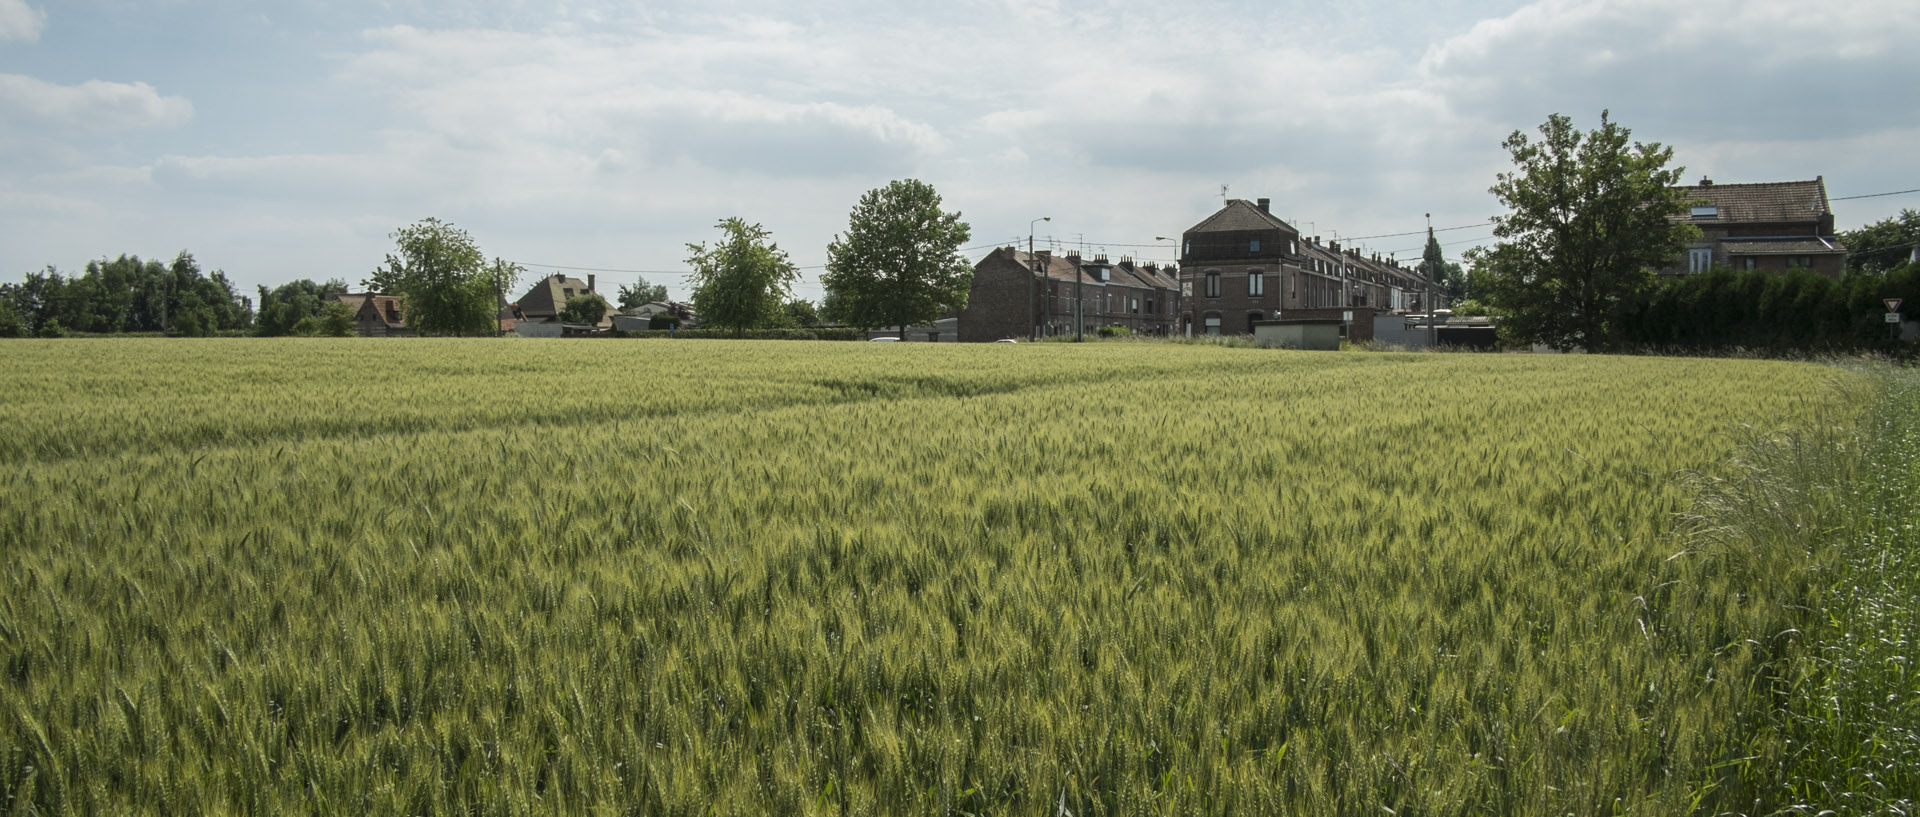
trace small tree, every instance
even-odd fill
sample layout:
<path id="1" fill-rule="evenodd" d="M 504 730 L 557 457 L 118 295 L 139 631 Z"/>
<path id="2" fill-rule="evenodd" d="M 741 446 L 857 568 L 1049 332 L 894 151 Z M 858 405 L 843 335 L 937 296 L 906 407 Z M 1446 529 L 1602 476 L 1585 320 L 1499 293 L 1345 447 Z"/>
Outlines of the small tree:
<path id="1" fill-rule="evenodd" d="M 1554 114 L 1539 129 L 1543 139 L 1535 144 L 1517 130 L 1503 143 L 1518 169 L 1499 175 L 1491 191 L 1511 212 L 1493 218 L 1495 236 L 1503 240 L 1491 249 L 1477 248 L 1467 255 L 1486 291 L 1474 292 L 1504 314 L 1503 331 L 1521 340 L 1540 342 L 1562 349 L 1606 350 L 1614 344 L 1622 311 L 1652 283 L 1653 269 L 1669 265 L 1699 233 L 1692 225 L 1672 218 L 1686 213 L 1689 202 L 1675 186 L 1684 169 L 1667 167 L 1672 151 L 1657 144 L 1628 143 L 1630 130 L 1613 123 L 1603 111 L 1600 128 L 1582 136 L 1567 117 Z"/>
<path id="2" fill-rule="evenodd" d="M 1847 266 L 1850 273 L 1884 274 L 1907 264 L 1920 243 L 1920 213 L 1912 209 L 1903 209 L 1898 215 L 1851 231 L 1841 231 L 1839 238 L 1848 251 Z"/>
<path id="3" fill-rule="evenodd" d="M 648 303 L 665 302 L 667 298 L 667 288 L 663 285 L 651 285 L 642 277 L 630 286 L 620 286 L 617 295 L 620 311 L 631 313 Z"/>
<path id="4" fill-rule="evenodd" d="M 784 308 L 786 320 L 790 325 L 806 328 L 816 327 L 822 322 L 817 308 L 812 302 L 802 299 L 795 299 L 787 303 Z"/>
<path id="5" fill-rule="evenodd" d="M 965 307 L 971 286 L 971 265 L 957 253 L 970 236 L 969 226 L 960 220 L 960 212 L 943 213 L 939 194 L 929 185 L 909 178 L 866 193 L 851 212 L 848 230 L 829 245 L 827 270 L 821 279 L 829 294 L 834 319 L 864 327 L 897 326 L 904 340 L 906 326 L 935 320 L 948 311 Z"/>
<path id="6" fill-rule="evenodd" d="M 363 283 L 369 290 L 401 296 L 409 326 L 420 334 L 494 334 L 501 275 L 508 273 L 497 263 L 490 269 L 478 246 L 464 230 L 430 217 L 393 233 L 398 254 L 388 254 L 385 266 L 376 269 Z"/>
<path id="7" fill-rule="evenodd" d="M 716 225 L 723 234 L 723 239 L 710 247 L 706 243 L 686 245 L 692 254 L 686 261 L 693 270 L 687 282 L 694 287 L 693 303 L 702 323 L 733 329 L 737 334 L 774 323 L 799 273 L 785 253 L 769 240 L 770 234 L 758 224 L 748 224 L 737 217 L 723 220 Z"/>
<path id="8" fill-rule="evenodd" d="M 587 325 L 596 325 L 604 318 L 609 308 L 608 302 L 599 294 L 590 292 L 576 295 L 567 299 L 559 317 L 563 323 Z"/>

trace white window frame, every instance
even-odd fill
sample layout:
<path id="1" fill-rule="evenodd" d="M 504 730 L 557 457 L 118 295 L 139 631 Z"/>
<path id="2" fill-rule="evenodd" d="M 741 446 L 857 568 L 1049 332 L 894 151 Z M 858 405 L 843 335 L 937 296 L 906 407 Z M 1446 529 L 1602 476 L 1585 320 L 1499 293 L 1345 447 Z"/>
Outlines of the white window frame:
<path id="1" fill-rule="evenodd" d="M 1264 280 L 1265 276 L 1262 271 L 1251 271 L 1248 276 L 1248 291 L 1249 297 L 1264 297 Z"/>
<path id="2" fill-rule="evenodd" d="M 1703 273 L 1711 270 L 1712 260 L 1712 248 L 1694 248 L 1689 250 L 1689 273 Z"/>

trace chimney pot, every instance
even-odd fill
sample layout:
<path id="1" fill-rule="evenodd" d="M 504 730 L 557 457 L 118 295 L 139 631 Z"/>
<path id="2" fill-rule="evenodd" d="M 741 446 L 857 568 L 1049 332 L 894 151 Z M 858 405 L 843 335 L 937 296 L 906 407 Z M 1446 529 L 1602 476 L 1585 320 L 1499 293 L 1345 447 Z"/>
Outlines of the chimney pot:
<path id="1" fill-rule="evenodd" d="M 595 286 L 596 282 L 596 275 L 591 273 L 590 273 L 587 280 L 587 291 L 590 293 L 596 292 Z"/>
<path id="2" fill-rule="evenodd" d="M 1713 186 L 1713 181 L 1709 178 L 1703 175 L 1703 176 L 1700 182 L 1700 186 L 1704 187 Z"/>
<path id="3" fill-rule="evenodd" d="M 1257 201 L 1257 208 L 1263 213 L 1269 213 L 1270 203 L 1270 198 L 1259 198 Z"/>

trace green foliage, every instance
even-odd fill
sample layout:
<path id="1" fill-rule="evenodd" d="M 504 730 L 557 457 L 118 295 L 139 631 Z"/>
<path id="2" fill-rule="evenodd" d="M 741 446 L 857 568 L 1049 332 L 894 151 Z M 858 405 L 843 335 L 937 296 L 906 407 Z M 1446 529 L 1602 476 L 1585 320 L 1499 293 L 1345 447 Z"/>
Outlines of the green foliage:
<path id="1" fill-rule="evenodd" d="M 50 322 L 58 322 L 62 331 L 105 334 L 162 332 L 170 335 L 203 336 L 232 333 L 250 327 L 253 316 L 221 270 L 205 276 L 191 254 L 182 251 L 170 265 L 126 255 L 110 260 L 90 261 L 83 276 L 66 277 L 53 267 L 26 276 L 21 284 L 8 286 L 7 294 L 25 334 L 38 334 Z"/>
<path id="2" fill-rule="evenodd" d="M 297 279 L 270 290 L 264 286 L 259 287 L 259 300 L 255 325 L 257 334 L 268 337 L 304 333 L 296 331 L 295 326 L 308 319 L 317 319 L 322 315 L 323 307 L 332 297 L 345 294 L 347 290 L 346 281 L 333 278 L 322 284 L 308 279 Z M 349 324 L 352 317 L 349 309 Z"/>
<path id="3" fill-rule="evenodd" d="M 663 285 L 649 285 L 645 278 L 640 278 L 631 286 L 620 286 L 617 293 L 619 308 L 623 313 L 631 314 L 647 303 L 662 302 L 667 301 L 667 287 Z"/>
<path id="4" fill-rule="evenodd" d="M 832 320 L 864 328 L 926 324 L 966 306 L 971 284 L 972 265 L 958 253 L 971 234 L 968 225 L 960 220 L 960 212 L 943 213 L 939 194 L 930 185 L 913 179 L 893 181 L 883 188 L 867 191 L 852 210 L 848 230 L 829 244 L 827 268 L 821 279 L 832 302 Z"/>
<path id="5" fill-rule="evenodd" d="M 38 337 L 51 339 L 54 338 L 61 338 L 67 336 L 67 331 L 56 317 L 47 320 L 40 325 L 38 332 Z"/>
<path id="6" fill-rule="evenodd" d="M 815 327 L 822 323 L 819 311 L 811 301 L 800 299 L 794 299 L 784 305 L 785 322 L 792 326 L 806 328 Z"/>
<path id="7" fill-rule="evenodd" d="M 1839 233 L 1840 243 L 1848 249 L 1847 263 L 1849 272 L 1873 275 L 1885 273 L 1909 263 L 1915 247 L 1920 245 L 1920 212 L 1904 207 L 1899 214 L 1858 229 Z"/>
<path id="8" fill-rule="evenodd" d="M 1109 338 L 1126 337 L 1132 334 L 1128 328 L 1121 326 L 1101 326 L 1096 330 L 1096 334 L 1102 338 Z"/>
<path id="9" fill-rule="evenodd" d="M 858 329 L 821 327 L 805 328 L 766 328 L 741 331 L 717 329 L 682 329 L 671 331 L 666 327 L 650 325 L 650 330 L 618 332 L 618 336 L 634 338 L 653 338 L 753 340 L 799 340 L 856 341 L 865 339 L 865 333 Z"/>
<path id="10" fill-rule="evenodd" d="M 320 305 L 318 314 L 302 318 L 291 327 L 285 334 L 296 336 L 315 337 L 349 337 L 356 334 L 356 316 L 352 308 L 338 301 L 327 301 Z"/>
<path id="11" fill-rule="evenodd" d="M 587 325 L 597 325 L 605 316 L 609 308 L 606 299 L 598 294 L 589 292 L 578 294 L 567 299 L 559 316 L 563 323 Z"/>
<path id="12" fill-rule="evenodd" d="M 748 224 L 738 217 L 723 220 L 716 225 L 724 237 L 710 248 L 706 243 L 686 245 L 692 254 L 686 261 L 694 270 L 688 277 L 689 284 L 694 287 L 693 300 L 695 310 L 702 323 L 733 330 L 736 336 L 744 335 L 745 330 L 770 326 L 777 322 L 792 285 L 800 275 L 785 253 L 769 240 L 770 234 L 758 224 Z"/>
<path id="13" fill-rule="evenodd" d="M 1722 267 L 1704 274 L 1665 277 L 1626 310 L 1620 324 L 1622 346 L 1660 351 L 1722 351 L 1738 349 L 1780 353 L 1810 354 L 1872 350 L 1907 355 L 1914 353 L 1913 343 L 1894 340 L 1885 321 L 1884 298 L 1897 297 L 1920 304 L 1920 265 L 1910 265 L 1879 275 L 1851 275 L 1838 281 L 1810 272 L 1731 271 Z"/>
<path id="14" fill-rule="evenodd" d="M 1603 111 L 1600 128 L 1582 136 L 1568 118 L 1555 113 L 1539 128 L 1542 138 L 1536 143 L 1517 130 L 1504 143 L 1517 169 L 1499 174 L 1491 191 L 1511 212 L 1493 218 L 1495 236 L 1503 240 L 1492 248 L 1477 248 L 1467 254 L 1486 289 L 1475 293 L 1505 313 L 1502 333 L 1563 349 L 1608 350 L 1619 341 L 1621 311 L 1653 282 L 1653 270 L 1668 266 L 1698 230 L 1669 217 L 1686 213 L 1688 202 L 1675 187 L 1683 168 L 1666 168 L 1673 151 L 1658 144 L 1628 143 L 1630 131 L 1611 121 Z"/>
<path id="15" fill-rule="evenodd" d="M 536 342 L 78 341 L 10 347 L 1 359 L 0 511 L 0 785 L 11 813 L 765 814 L 1078 814 L 1769 814 L 1796 804 L 1762 781 L 1791 751 L 1773 725 L 1777 664 L 1811 623 L 1809 584 L 1837 579 L 1807 547 L 1670 558 L 1690 545 L 1673 526 L 1693 496 L 1676 471 L 1723 472 L 1734 427 L 1844 423 L 1863 402 L 1822 367 L 1761 361 L 1555 356 L 1328 355 L 1171 344 L 1096 343 L 1035 348 L 965 344 L 603 343 L 579 356 Z M 1152 394 L 1181 394 L 1179 412 L 1152 403 Z M 1434 438 L 1472 456 L 1434 456 Z"/>
<path id="16" fill-rule="evenodd" d="M 0 285 L 0 338 L 12 338 L 24 336 L 27 330 L 25 321 L 21 318 L 12 296 L 12 285 Z"/>
<path id="17" fill-rule="evenodd" d="M 1826 440 L 1804 434 L 1760 440 L 1745 459 L 1744 479 L 1725 482 L 1710 494 L 1724 510 L 1714 515 L 1720 531 L 1743 547 L 1829 550 L 1842 556 L 1817 601 L 1821 608 L 1804 634 L 1807 657 L 1784 679 L 1783 708 L 1794 747 L 1783 770 L 1785 801 L 1851 814 L 1906 815 L 1920 802 L 1920 695 L 1916 695 L 1916 666 L 1920 666 L 1920 526 L 1920 383 L 1920 370 L 1880 366 L 1871 368 L 1887 385 L 1872 422 L 1863 427 L 1820 429 Z M 1867 452 L 1866 458 L 1849 458 L 1846 452 Z"/>
<path id="18" fill-rule="evenodd" d="M 384 266 L 377 268 L 363 284 L 370 291 L 401 296 L 408 327 L 421 335 L 495 335 L 499 293 L 510 287 L 517 276 L 515 267 L 497 259 L 490 265 L 467 232 L 437 218 L 428 218 L 393 233 L 397 253 L 388 255 Z"/>

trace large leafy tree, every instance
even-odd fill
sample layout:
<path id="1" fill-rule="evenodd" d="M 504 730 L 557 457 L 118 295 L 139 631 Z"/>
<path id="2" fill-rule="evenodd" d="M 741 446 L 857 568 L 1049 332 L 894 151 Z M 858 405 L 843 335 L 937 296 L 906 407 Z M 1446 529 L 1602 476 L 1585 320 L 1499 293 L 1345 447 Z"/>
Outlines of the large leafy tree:
<path id="1" fill-rule="evenodd" d="M 687 281 L 693 288 L 694 307 L 702 323 L 732 329 L 739 335 L 747 329 L 774 325 L 780 320 L 784 303 L 790 296 L 791 285 L 799 276 L 798 270 L 762 227 L 736 217 L 723 220 L 716 225 L 722 233 L 722 239 L 710 246 L 705 243 L 686 245 L 692 254 L 686 261 L 693 270 Z"/>
<path id="2" fill-rule="evenodd" d="M 362 283 L 370 290 L 401 296 L 408 326 L 420 334 L 461 335 L 494 334 L 497 324 L 499 293 L 516 276 L 514 266 L 496 261 L 490 265 L 467 232 L 437 218 L 428 218 L 393 233 L 397 250 Z"/>
<path id="3" fill-rule="evenodd" d="M 958 252 L 971 235 L 968 225 L 960 220 L 960 212 L 942 212 L 940 195 L 929 185 L 912 179 L 895 181 L 865 194 L 851 212 L 849 229 L 829 245 L 827 269 L 822 277 L 835 320 L 863 327 L 898 326 L 903 337 L 907 325 L 929 322 L 966 305 L 971 283 L 971 266 Z"/>
<path id="4" fill-rule="evenodd" d="M 604 318 L 609 308 L 608 302 L 600 294 L 589 292 L 573 296 L 565 301 L 561 314 L 561 322 L 580 325 L 596 325 Z"/>
<path id="5" fill-rule="evenodd" d="M 335 296 L 346 293 L 347 287 L 345 280 L 332 279 L 320 284 L 308 279 L 298 279 L 272 289 L 262 286 L 258 287 L 259 297 L 255 329 L 260 336 L 278 336 L 294 334 L 294 327 L 304 320 L 322 317 L 325 305 Z"/>
<path id="6" fill-rule="evenodd" d="M 1848 268 L 1851 273 L 1881 274 L 1908 264 L 1916 247 L 1920 247 L 1920 213 L 1912 209 L 1903 209 L 1899 214 L 1852 231 L 1841 231 L 1839 238 L 1848 251 Z"/>
<path id="7" fill-rule="evenodd" d="M 1555 113 L 1541 127 L 1537 143 L 1516 130 L 1504 143 L 1517 169 L 1499 174 L 1491 191 L 1510 212 L 1493 218 L 1496 246 L 1470 251 L 1468 260 L 1476 266 L 1476 283 L 1485 282 L 1483 297 L 1504 315 L 1503 330 L 1519 340 L 1539 342 L 1561 349 L 1608 350 L 1616 341 L 1622 312 L 1653 282 L 1653 270 L 1670 264 L 1699 233 L 1692 225 L 1672 218 L 1687 212 L 1688 200 L 1676 187 L 1684 168 L 1667 167 L 1673 151 L 1656 143 L 1629 142 L 1630 131 L 1614 122 L 1603 111 L 1599 128 L 1582 135 L 1567 117 Z"/>

